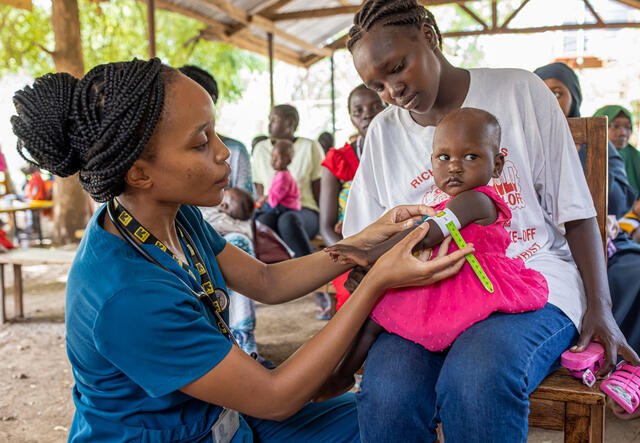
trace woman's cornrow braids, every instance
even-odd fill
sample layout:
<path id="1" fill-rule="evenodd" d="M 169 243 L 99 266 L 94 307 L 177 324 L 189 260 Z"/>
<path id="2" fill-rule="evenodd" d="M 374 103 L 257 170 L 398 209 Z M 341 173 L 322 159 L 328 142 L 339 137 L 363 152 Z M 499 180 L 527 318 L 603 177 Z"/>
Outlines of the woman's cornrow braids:
<path id="1" fill-rule="evenodd" d="M 144 61 L 135 59 L 131 62 L 111 63 L 95 67 L 82 80 L 71 83 L 67 78 L 68 74 L 50 74 L 37 80 L 33 86 L 17 93 L 14 98 L 18 115 L 12 118 L 13 129 L 19 139 L 19 150 L 26 149 L 31 156 L 33 162 L 59 176 L 69 176 L 78 171 L 80 184 L 96 201 L 103 202 L 117 196 L 124 190 L 126 173 L 143 152 L 161 116 L 164 99 L 164 83 L 161 73 L 170 69 L 162 65 L 159 59 Z"/>
<path id="2" fill-rule="evenodd" d="M 367 32 L 375 25 L 380 24 L 383 26 L 401 26 L 406 25 L 419 27 L 423 24 L 430 26 L 433 30 L 438 40 L 438 47 L 442 50 L 442 36 L 432 13 L 419 4 L 414 0 L 368 0 L 356 14 L 354 18 L 354 25 L 350 28 L 349 37 L 347 44 L 348 49 L 352 52 L 354 46 L 363 36 Z"/>

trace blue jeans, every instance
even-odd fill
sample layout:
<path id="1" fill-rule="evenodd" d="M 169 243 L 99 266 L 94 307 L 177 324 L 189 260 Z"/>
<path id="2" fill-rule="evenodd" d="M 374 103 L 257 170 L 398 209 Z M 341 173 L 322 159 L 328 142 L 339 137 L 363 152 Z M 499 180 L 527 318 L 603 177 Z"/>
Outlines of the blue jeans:
<path id="1" fill-rule="evenodd" d="M 445 441 L 449 443 L 470 442 L 526 442 L 528 430 L 529 397 L 548 373 L 558 367 L 560 354 L 576 342 L 578 333 L 573 323 L 555 306 L 548 304 L 540 310 L 519 314 L 495 313 L 463 332 L 448 349 L 442 352 L 431 352 L 419 345 L 390 333 L 382 333 L 369 351 L 363 374 L 362 391 L 356 395 L 362 442 L 432 442 L 436 440 L 436 429 L 438 422 L 442 422 Z"/>
<path id="2" fill-rule="evenodd" d="M 257 443 L 283 443 L 287 442 L 296 443 L 302 442 L 309 443 L 360 443 L 355 401 L 352 393 L 348 393 L 322 403 L 307 403 L 298 413 L 283 421 L 279 422 L 243 416 L 253 431 L 253 441 Z"/>

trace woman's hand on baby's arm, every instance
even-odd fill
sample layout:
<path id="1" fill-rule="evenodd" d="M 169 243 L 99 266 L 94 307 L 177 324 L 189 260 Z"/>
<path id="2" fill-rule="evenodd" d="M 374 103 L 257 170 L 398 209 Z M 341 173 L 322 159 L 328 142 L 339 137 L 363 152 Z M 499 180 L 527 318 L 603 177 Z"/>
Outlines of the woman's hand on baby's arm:
<path id="1" fill-rule="evenodd" d="M 395 234 L 413 226 L 415 223 L 423 220 L 425 215 L 435 216 L 436 211 L 432 208 L 425 205 L 400 205 L 390 210 L 376 221 L 359 233 L 343 241 L 363 249 L 369 249 L 388 239 Z"/>
<path id="2" fill-rule="evenodd" d="M 324 251 L 328 253 L 333 261 L 342 264 L 358 265 L 364 267 L 371 265 L 371 260 L 369 256 L 368 251 L 354 246 L 342 243 L 338 243 L 324 249 Z"/>
<path id="3" fill-rule="evenodd" d="M 451 237 L 445 239 L 437 253 L 431 260 L 423 261 L 413 255 L 413 250 L 425 237 L 429 229 L 429 224 L 423 222 L 418 228 L 414 230 L 395 246 L 381 257 L 373 266 L 367 275 L 367 278 L 373 278 L 380 288 L 385 289 L 400 287 L 419 286 L 427 286 L 439 281 L 457 274 L 464 264 L 466 255 L 474 251 L 472 244 L 448 254 Z"/>

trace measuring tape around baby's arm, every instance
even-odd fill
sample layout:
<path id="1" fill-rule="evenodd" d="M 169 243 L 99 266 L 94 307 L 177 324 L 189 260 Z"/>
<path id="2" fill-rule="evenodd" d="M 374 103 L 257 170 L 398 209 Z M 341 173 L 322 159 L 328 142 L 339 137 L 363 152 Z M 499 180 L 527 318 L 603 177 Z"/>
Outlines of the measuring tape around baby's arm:
<path id="1" fill-rule="evenodd" d="M 459 230 L 461 226 L 459 221 L 453 212 L 450 209 L 447 208 L 437 213 L 435 217 L 425 217 L 423 222 L 430 218 L 438 225 L 444 237 L 446 237 L 448 231 L 459 248 L 461 249 L 467 246 Z M 493 293 L 494 289 L 492 284 L 482 267 L 475 257 L 473 253 L 465 254 L 466 259 L 471 266 L 474 272 L 484 287 L 488 292 Z"/>

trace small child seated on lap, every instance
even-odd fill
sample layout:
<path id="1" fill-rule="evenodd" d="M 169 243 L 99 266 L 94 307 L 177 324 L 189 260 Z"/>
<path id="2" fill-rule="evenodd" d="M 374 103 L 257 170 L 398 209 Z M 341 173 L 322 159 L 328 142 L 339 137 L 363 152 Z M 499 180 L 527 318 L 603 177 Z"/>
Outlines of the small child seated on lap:
<path id="1" fill-rule="evenodd" d="M 216 207 L 200 207 L 204 219 L 221 235 L 225 235 L 229 233 L 240 233 L 246 235 L 249 239 L 253 238 L 250 218 L 253 216 L 255 202 L 253 196 L 248 192 L 239 188 L 229 188 L 224 191 L 224 195 L 220 205 Z"/>
<path id="2" fill-rule="evenodd" d="M 259 212 L 256 216 L 256 219 L 264 223 L 264 218 L 275 218 L 275 220 L 271 220 L 266 223 L 269 226 L 274 226 L 279 216 L 285 212 L 290 211 L 299 211 L 301 208 L 301 196 L 295 180 L 287 168 L 291 163 L 294 153 L 293 143 L 288 140 L 278 140 L 273 143 L 271 165 L 276 172 L 274 176 L 267 196 L 262 197 L 259 203 Z"/>
<path id="3" fill-rule="evenodd" d="M 449 347 L 459 335 L 472 325 L 485 319 L 494 312 L 516 313 L 540 309 L 547 303 L 548 287 L 545 278 L 535 270 L 526 268 L 523 259 L 506 257 L 506 252 L 511 240 L 504 226 L 512 219 L 508 206 L 490 184 L 491 180 L 499 178 L 504 164 L 504 157 L 499 148 L 501 128 L 494 116 L 485 111 L 471 108 L 462 108 L 446 116 L 436 127 L 433 143 L 432 164 L 435 183 L 448 198 L 433 208 L 439 212 L 447 212 L 459 225 L 459 231 L 466 242 L 474 244 L 474 255 L 493 286 L 493 293 L 484 287 L 468 262 L 456 276 L 427 287 L 399 288 L 388 290 L 378 303 L 351 349 L 322 392 L 343 391 L 352 385 L 354 373 L 363 363 L 369 348 L 383 329 L 420 344 L 431 351 L 441 351 Z M 371 250 L 362 250 L 343 244 L 338 244 L 326 249 L 335 260 L 367 267 L 415 228 L 409 228 Z M 450 233 L 443 223 L 428 218 L 429 232 L 417 248 L 429 259 L 432 247 L 435 254 L 440 243 L 445 247 L 450 247 L 450 239 L 443 241 Z"/>

